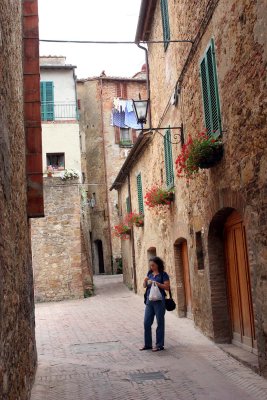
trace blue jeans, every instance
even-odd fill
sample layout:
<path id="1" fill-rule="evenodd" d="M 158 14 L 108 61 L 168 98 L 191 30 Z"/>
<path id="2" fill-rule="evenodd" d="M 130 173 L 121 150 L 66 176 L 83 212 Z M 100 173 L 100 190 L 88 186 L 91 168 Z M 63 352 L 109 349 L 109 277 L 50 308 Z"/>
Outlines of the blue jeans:
<path id="1" fill-rule="evenodd" d="M 156 336 L 156 347 L 164 347 L 165 322 L 165 301 L 164 299 L 161 301 L 153 301 L 147 300 L 145 309 L 144 322 L 144 335 L 145 347 L 152 347 L 152 325 L 154 321 L 154 317 L 156 316 L 157 323 Z"/>

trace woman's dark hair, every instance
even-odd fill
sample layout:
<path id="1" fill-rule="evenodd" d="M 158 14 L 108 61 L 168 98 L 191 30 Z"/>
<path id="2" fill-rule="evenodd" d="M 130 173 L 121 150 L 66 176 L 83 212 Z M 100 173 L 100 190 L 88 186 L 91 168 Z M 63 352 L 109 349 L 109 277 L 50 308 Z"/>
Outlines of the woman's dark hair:
<path id="1" fill-rule="evenodd" d="M 159 273 L 162 273 L 164 271 L 165 265 L 164 267 L 164 262 L 160 257 L 154 256 L 149 259 L 149 262 L 155 262 L 153 263 L 157 264 Z M 149 273 L 153 272 L 150 269 Z"/>

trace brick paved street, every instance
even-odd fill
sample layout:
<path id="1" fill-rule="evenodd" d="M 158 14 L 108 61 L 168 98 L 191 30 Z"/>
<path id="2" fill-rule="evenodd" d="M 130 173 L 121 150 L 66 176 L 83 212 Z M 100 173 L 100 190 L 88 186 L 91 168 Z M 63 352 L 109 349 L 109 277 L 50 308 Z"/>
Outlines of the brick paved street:
<path id="1" fill-rule="evenodd" d="M 166 324 L 166 351 L 157 353 L 141 352 L 137 349 L 143 344 L 143 300 L 126 289 L 118 276 L 95 277 L 96 296 L 88 299 L 47 304 L 36 305 L 36 318 L 39 365 L 31 400 L 162 400 L 242 400 L 267 399 L 267 381 L 234 360 L 196 330 L 190 320 L 177 318 L 174 314 L 167 313 Z"/>

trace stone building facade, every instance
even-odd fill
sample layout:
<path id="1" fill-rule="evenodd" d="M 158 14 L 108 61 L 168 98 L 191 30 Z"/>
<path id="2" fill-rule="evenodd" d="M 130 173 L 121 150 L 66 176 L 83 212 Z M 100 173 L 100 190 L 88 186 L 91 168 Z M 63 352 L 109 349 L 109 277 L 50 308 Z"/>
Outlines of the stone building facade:
<path id="1" fill-rule="evenodd" d="M 85 235 L 90 226 L 90 220 L 87 215 L 87 206 L 82 210 L 81 159 L 78 106 L 77 102 L 75 66 L 67 64 L 65 57 L 48 56 L 40 58 L 41 82 L 42 144 L 42 166 L 44 178 L 44 201 L 45 217 L 38 220 L 31 220 L 31 227 L 35 296 L 36 301 L 57 301 L 66 299 L 79 298 L 90 295 L 92 291 L 91 250 L 87 245 Z M 78 176 L 74 179 L 62 179 L 63 175 L 71 170 Z"/>
<path id="2" fill-rule="evenodd" d="M 119 128 L 111 125 L 111 115 L 114 104 L 114 98 L 129 99 L 138 98 L 140 92 L 141 98 L 146 98 L 146 71 L 145 69 L 131 78 L 118 78 L 103 76 L 78 81 L 78 99 L 80 110 L 80 128 L 82 148 L 82 168 L 84 183 L 90 211 L 91 229 L 88 235 L 87 240 L 92 248 L 94 273 L 109 273 L 116 272 L 121 255 L 121 244 L 119 239 L 112 235 L 113 228 L 118 222 L 118 198 L 116 192 L 110 192 L 109 189 L 139 133 L 131 129 L 126 133 L 128 138 L 127 142 L 123 141 L 122 133 Z"/>
<path id="3" fill-rule="evenodd" d="M 185 140 L 206 128 L 203 99 L 204 83 L 200 68 L 209 48 L 215 62 L 212 70 L 214 83 L 217 75 L 218 97 L 212 104 L 219 104 L 220 130 L 224 146 L 224 156 L 220 163 L 213 168 L 201 170 L 193 180 L 174 177 L 175 200 L 170 207 L 156 211 L 144 206 L 145 221 L 144 228 L 134 228 L 130 240 L 123 242 L 123 261 L 125 260 L 125 282 L 130 286 L 135 286 L 138 293 L 143 294 L 142 282 L 147 269 L 147 260 L 150 254 L 157 254 L 164 258 L 177 304 L 178 315 L 190 317 L 204 333 L 218 343 L 231 343 L 258 355 L 259 372 L 267 377 L 267 362 L 266 241 L 266 155 L 266 110 L 263 105 L 266 100 L 266 9 L 262 0 L 257 2 L 239 0 L 192 2 L 187 4 L 182 1 L 142 1 L 136 41 L 165 39 L 166 44 L 148 44 L 150 80 L 152 128 L 182 126 Z M 113 185 L 119 192 L 119 206 L 121 214 L 125 215 L 124 200 L 130 195 L 133 209 L 138 208 L 136 175 L 142 173 L 143 195 L 156 182 L 166 187 L 166 165 L 164 157 L 164 130 L 147 131 L 131 151 Z M 172 166 L 175 174 L 175 160 L 181 152 L 180 130 L 171 130 Z M 193 43 L 168 43 L 168 40 L 191 40 Z"/>
<path id="4" fill-rule="evenodd" d="M 0 73 L 1 81 L 0 106 L 0 265 L 0 398 L 4 400 L 29 399 L 35 373 L 37 357 L 36 352 L 32 266 L 28 216 L 34 217 L 43 215 L 42 186 L 41 165 L 38 158 L 40 153 L 41 125 L 40 114 L 38 16 L 37 1 L 16 1 L 2 1 L 0 5 Z M 30 83 L 28 78 L 29 74 L 33 75 Z M 30 136 L 34 132 L 36 136 Z"/>

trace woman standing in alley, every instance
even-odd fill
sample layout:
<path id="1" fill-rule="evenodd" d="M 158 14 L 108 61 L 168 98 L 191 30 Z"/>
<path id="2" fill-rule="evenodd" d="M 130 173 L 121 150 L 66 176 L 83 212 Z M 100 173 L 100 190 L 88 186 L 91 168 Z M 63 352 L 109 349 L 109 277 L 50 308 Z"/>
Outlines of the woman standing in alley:
<path id="1" fill-rule="evenodd" d="M 146 277 L 143 284 L 144 288 L 146 288 L 145 299 L 146 308 L 145 306 L 144 325 L 144 346 L 140 349 L 141 351 L 146 350 L 152 349 L 154 352 L 164 350 L 165 319 L 165 297 L 166 295 L 165 290 L 170 290 L 170 282 L 168 274 L 164 270 L 164 263 L 162 259 L 158 257 L 154 257 L 149 260 L 149 266 L 150 268 Z M 154 321 L 155 315 L 157 320 L 156 339 L 156 346 L 152 348 L 152 325 Z M 161 294 L 160 299 L 158 297 L 156 300 L 151 298 L 150 293 L 152 289 L 152 286 L 157 286 Z"/>

